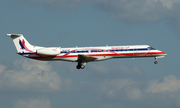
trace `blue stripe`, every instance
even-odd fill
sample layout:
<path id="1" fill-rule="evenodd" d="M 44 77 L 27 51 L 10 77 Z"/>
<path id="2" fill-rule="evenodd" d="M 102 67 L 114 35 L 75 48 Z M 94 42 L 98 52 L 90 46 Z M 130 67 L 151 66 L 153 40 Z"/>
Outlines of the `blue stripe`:
<path id="1" fill-rule="evenodd" d="M 33 53 L 20 53 L 20 55 L 33 55 Z"/>
<path id="2" fill-rule="evenodd" d="M 138 51 L 149 50 L 146 48 L 142 48 L 144 49 L 137 49 Z"/>

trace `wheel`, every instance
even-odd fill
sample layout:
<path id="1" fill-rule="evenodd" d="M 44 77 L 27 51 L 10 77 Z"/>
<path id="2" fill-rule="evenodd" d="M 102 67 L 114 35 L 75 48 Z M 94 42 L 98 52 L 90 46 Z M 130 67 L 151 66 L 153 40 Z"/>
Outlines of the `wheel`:
<path id="1" fill-rule="evenodd" d="M 79 69 L 81 68 L 81 65 L 77 65 L 76 68 Z"/>
<path id="2" fill-rule="evenodd" d="M 86 67 L 83 65 L 82 64 L 81 69 L 84 69 Z"/>
<path id="3" fill-rule="evenodd" d="M 155 61 L 154 64 L 157 64 L 159 62 Z"/>

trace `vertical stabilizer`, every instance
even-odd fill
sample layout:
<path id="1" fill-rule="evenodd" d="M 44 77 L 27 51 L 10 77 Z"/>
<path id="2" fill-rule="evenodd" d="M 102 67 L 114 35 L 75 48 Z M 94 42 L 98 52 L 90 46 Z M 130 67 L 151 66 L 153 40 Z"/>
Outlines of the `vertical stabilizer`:
<path id="1" fill-rule="evenodd" d="M 10 36 L 12 38 L 18 53 L 20 53 L 20 52 L 28 50 L 33 48 L 34 47 L 30 44 L 29 43 L 24 37 L 22 34 L 7 34 L 7 36 Z"/>

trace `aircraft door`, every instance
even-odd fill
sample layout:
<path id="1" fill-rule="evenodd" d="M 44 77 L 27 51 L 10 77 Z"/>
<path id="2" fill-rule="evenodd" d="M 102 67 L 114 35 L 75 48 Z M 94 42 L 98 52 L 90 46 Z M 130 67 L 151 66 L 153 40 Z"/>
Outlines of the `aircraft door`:
<path id="1" fill-rule="evenodd" d="M 133 51 L 133 56 L 137 56 L 138 54 L 138 49 L 134 48 Z"/>
<path id="2" fill-rule="evenodd" d="M 147 55 L 151 50 L 152 49 L 148 47 L 146 53 L 146 57 Z"/>

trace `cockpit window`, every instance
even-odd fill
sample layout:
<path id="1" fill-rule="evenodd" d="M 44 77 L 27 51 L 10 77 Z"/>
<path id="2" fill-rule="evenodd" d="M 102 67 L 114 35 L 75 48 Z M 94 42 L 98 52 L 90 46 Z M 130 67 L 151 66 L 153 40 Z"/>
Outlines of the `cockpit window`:
<path id="1" fill-rule="evenodd" d="M 156 49 L 152 47 L 148 47 L 148 50 L 154 50 Z"/>

